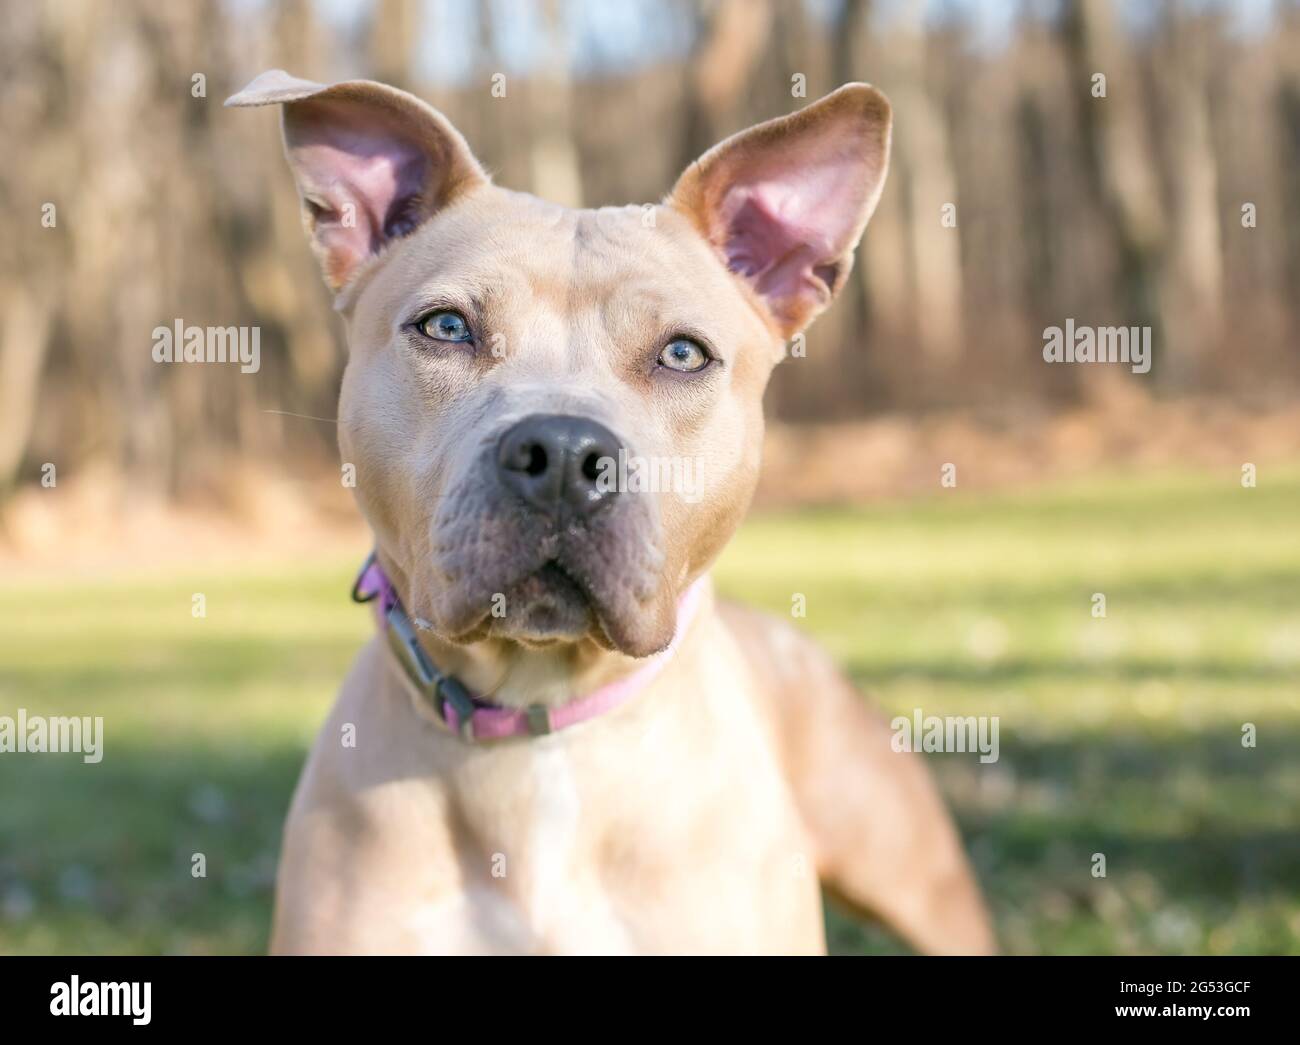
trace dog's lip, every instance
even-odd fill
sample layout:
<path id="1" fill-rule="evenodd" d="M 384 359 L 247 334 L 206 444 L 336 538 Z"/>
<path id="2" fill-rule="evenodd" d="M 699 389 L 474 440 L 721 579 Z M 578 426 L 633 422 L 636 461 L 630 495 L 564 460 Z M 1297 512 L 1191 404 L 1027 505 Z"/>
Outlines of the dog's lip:
<path id="1" fill-rule="evenodd" d="M 583 599 L 590 607 L 595 608 L 597 602 L 593 597 L 590 587 L 582 578 L 560 560 L 558 556 L 553 556 L 548 559 L 536 570 L 530 576 L 547 572 L 548 570 L 557 573 L 577 588 Z"/>
<path id="2" fill-rule="evenodd" d="M 589 617 L 593 633 L 590 637 L 599 645 L 608 650 L 616 650 L 620 647 L 611 634 L 607 621 L 608 611 L 602 601 L 593 594 L 591 586 L 583 577 L 565 566 L 562 562 L 552 559 L 542 567 L 551 566 L 573 584 L 580 592 L 589 610 Z"/>
<path id="3" fill-rule="evenodd" d="M 610 651 L 624 650 L 623 644 L 617 640 L 611 628 L 608 608 L 592 591 L 592 587 L 573 568 L 557 558 L 549 560 L 538 570 L 552 568 L 562 575 L 580 591 L 589 610 L 589 618 L 592 627 L 588 637 L 595 641 L 598 645 Z"/>
<path id="4" fill-rule="evenodd" d="M 589 617 L 592 633 L 590 637 L 600 646 L 608 650 L 615 650 L 619 648 L 611 635 L 608 627 L 606 610 L 599 600 L 593 597 L 587 587 L 578 580 L 570 576 L 570 580 L 579 588 L 589 609 Z"/>
<path id="5" fill-rule="evenodd" d="M 604 611 L 600 602 L 593 594 L 591 586 L 572 567 L 561 562 L 557 556 L 547 558 L 502 586 L 502 591 L 552 570 L 575 588 L 588 610 L 596 641 L 609 644 L 609 648 L 615 648 L 604 619 Z M 489 637 L 495 629 L 490 605 L 486 605 L 476 613 L 464 616 L 453 631 L 444 624 L 442 630 L 421 618 L 419 626 L 430 631 L 441 630 L 443 640 L 456 644 L 469 644 Z M 559 638 L 543 640 L 535 644 L 555 645 L 565 640 Z M 507 632 L 503 637 L 512 638 Z"/>
<path id="6" fill-rule="evenodd" d="M 578 639 L 591 630 L 593 625 L 602 630 L 601 608 L 590 587 L 572 568 L 567 566 L 556 557 L 549 557 L 536 568 L 523 575 L 515 583 L 519 585 L 535 584 L 541 586 L 544 594 L 552 594 L 551 589 L 557 587 L 564 593 L 560 596 L 571 598 L 576 595 L 586 617 L 586 626 L 581 634 L 575 633 L 570 638 Z M 530 646 L 548 646 L 567 641 L 567 638 L 557 637 L 538 640 L 529 638 L 524 643 Z M 563 592 L 566 587 L 570 590 Z"/>
<path id="7" fill-rule="evenodd" d="M 519 642 L 530 648 L 546 648 L 561 645 L 569 641 L 580 641 L 584 638 L 609 651 L 628 651 L 616 637 L 608 615 L 608 610 L 601 601 L 593 596 L 589 586 L 571 571 L 557 564 L 553 564 L 580 592 L 588 609 L 589 629 L 585 636 L 575 636 L 571 639 L 560 638 L 535 640 L 524 640 L 507 632 L 497 637 Z M 441 632 L 441 639 L 456 645 L 467 645 L 492 638 L 495 630 L 490 608 L 486 608 L 467 620 L 454 631 L 445 630 Z M 519 579 L 524 579 L 538 573 L 547 563 Z M 436 630 L 433 625 L 425 630 Z"/>

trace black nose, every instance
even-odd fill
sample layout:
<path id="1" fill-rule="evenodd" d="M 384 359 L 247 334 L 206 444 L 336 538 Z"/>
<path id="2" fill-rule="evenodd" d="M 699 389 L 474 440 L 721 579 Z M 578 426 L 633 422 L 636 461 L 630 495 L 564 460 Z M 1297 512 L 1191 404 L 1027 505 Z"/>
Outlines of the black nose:
<path id="1" fill-rule="evenodd" d="M 522 420 L 505 432 L 499 442 L 497 460 L 500 477 L 507 487 L 543 512 L 552 515 L 565 511 L 578 515 L 586 515 L 609 503 L 617 493 L 614 469 L 621 444 L 609 430 L 593 421 L 575 416 L 553 415 L 533 415 Z M 600 481 L 608 468 L 609 480 Z"/>

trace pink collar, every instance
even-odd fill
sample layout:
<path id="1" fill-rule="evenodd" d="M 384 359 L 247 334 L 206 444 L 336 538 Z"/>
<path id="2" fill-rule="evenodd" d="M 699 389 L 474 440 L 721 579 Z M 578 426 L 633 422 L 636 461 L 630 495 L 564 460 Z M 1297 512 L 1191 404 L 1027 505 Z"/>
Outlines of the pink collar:
<path id="1" fill-rule="evenodd" d="M 433 664 L 418 640 L 414 626 L 385 572 L 372 552 L 355 581 L 352 596 L 356 602 L 375 602 L 376 617 L 406 675 L 430 704 L 440 724 L 469 742 L 546 734 L 586 721 L 617 707 L 649 685 L 676 651 L 697 611 L 707 579 L 707 574 L 694 581 L 678 602 L 676 631 L 668 647 L 650 657 L 629 675 L 557 707 L 534 705 L 524 708 L 512 708 L 472 695 L 456 677 L 443 673 Z"/>

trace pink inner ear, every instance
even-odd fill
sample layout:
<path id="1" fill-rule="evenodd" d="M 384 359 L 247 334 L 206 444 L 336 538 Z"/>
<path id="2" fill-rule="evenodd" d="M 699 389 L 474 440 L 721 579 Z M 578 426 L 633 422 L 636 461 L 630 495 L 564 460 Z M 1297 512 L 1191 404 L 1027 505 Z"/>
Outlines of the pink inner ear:
<path id="1" fill-rule="evenodd" d="M 302 192 L 315 220 L 315 237 L 329 274 L 342 283 L 361 260 L 378 251 L 386 242 L 411 232 L 419 222 L 430 160 L 425 151 L 368 111 L 359 110 L 343 103 L 305 102 L 315 110 L 293 115 L 291 149 Z"/>
<path id="2" fill-rule="evenodd" d="M 731 270 L 750 279 L 758 292 L 767 298 L 777 318 L 796 322 L 828 298 L 839 270 L 840 257 L 851 248 L 861 217 L 867 181 L 862 161 L 848 162 L 808 156 L 795 149 L 781 170 L 767 171 L 733 185 L 724 196 L 720 210 L 724 240 L 723 249 Z"/>

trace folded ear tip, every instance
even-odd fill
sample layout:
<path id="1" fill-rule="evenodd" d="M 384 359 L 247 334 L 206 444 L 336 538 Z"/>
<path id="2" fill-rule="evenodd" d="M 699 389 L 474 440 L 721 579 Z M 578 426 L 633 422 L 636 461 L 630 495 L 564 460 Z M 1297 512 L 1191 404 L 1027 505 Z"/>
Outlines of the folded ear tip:
<path id="1" fill-rule="evenodd" d="M 278 68 L 265 71 L 257 76 L 242 89 L 225 100 L 224 107 L 247 107 L 283 103 L 307 97 L 324 89 L 324 85 L 292 76 L 284 70 Z"/>
<path id="2" fill-rule="evenodd" d="M 868 118 L 888 125 L 892 117 L 892 107 L 886 95 L 872 84 L 863 82 L 853 82 L 842 85 L 828 97 L 834 98 L 842 96 L 855 108 Z"/>

